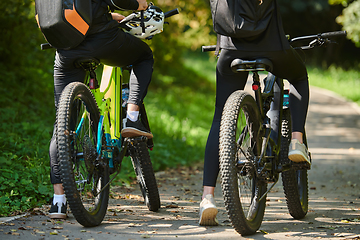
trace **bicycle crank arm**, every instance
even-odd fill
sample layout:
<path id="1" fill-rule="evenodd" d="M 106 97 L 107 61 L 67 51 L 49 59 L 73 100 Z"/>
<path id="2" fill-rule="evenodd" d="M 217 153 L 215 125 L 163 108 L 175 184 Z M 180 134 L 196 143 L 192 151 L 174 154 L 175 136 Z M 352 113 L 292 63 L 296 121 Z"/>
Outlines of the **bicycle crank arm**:
<path id="1" fill-rule="evenodd" d="M 102 192 L 102 191 L 108 187 L 110 183 L 111 183 L 120 172 L 121 171 L 117 171 L 117 172 L 109 182 L 95 195 L 93 196 L 96 197 Z"/>
<path id="2" fill-rule="evenodd" d="M 277 182 L 276 180 L 267 191 L 258 199 L 257 198 L 257 202 L 260 202 L 265 196 L 266 198 L 266 196 L 271 190 L 275 185 Z"/>

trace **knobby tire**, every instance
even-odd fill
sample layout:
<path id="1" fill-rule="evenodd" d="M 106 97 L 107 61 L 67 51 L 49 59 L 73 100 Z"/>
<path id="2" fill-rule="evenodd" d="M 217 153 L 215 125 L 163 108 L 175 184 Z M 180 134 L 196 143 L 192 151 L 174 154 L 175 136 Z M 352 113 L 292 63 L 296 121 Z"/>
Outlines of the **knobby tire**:
<path id="1" fill-rule="evenodd" d="M 130 155 L 132 162 L 142 194 L 146 205 L 150 211 L 156 212 L 160 207 L 160 200 L 158 188 L 151 161 L 149 152 L 147 146 L 147 141 L 139 141 L 137 142 L 133 142 L 130 147 Z"/>
<path id="2" fill-rule="evenodd" d="M 68 203 L 73 215 L 80 224 L 86 227 L 97 226 L 102 222 L 107 210 L 109 195 L 109 187 L 107 187 L 99 194 L 100 189 L 104 187 L 109 180 L 109 174 L 108 163 L 98 155 L 96 148 L 98 125 L 100 117 L 97 105 L 93 95 L 86 85 L 82 83 L 76 82 L 68 85 L 63 91 L 59 102 L 57 114 L 57 138 L 58 158 L 60 166 L 63 186 Z M 84 112 L 87 112 L 82 125 L 80 123 Z"/>
<path id="3" fill-rule="evenodd" d="M 261 137 L 259 133 L 260 123 L 260 114 L 255 101 L 249 94 L 243 91 L 235 91 L 228 99 L 224 108 L 221 121 L 220 136 L 220 163 L 221 185 L 226 209 L 230 220 L 235 230 L 242 235 L 250 235 L 255 233 L 260 227 L 264 214 L 266 203 L 266 196 L 260 201 L 258 201 L 266 191 L 267 185 L 258 178 L 256 174 L 257 169 L 256 165 L 255 156 L 259 156 L 261 149 Z M 247 185 L 250 185 L 247 189 Z"/>

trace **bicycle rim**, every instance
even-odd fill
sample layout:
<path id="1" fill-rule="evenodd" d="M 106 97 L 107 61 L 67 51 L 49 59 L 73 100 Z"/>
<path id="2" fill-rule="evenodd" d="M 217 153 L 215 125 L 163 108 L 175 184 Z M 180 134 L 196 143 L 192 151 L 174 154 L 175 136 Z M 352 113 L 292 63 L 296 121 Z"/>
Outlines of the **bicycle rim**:
<path id="1" fill-rule="evenodd" d="M 255 158 L 259 155 L 261 142 L 259 140 L 259 130 L 260 126 L 258 109 L 254 99 L 247 93 L 243 91 L 237 91 L 232 94 L 227 101 L 222 116 L 220 134 L 220 162 L 221 184 L 227 211 L 231 222 L 236 231 L 243 235 L 249 235 L 255 233 L 260 227 L 264 215 L 266 200 L 266 196 L 259 201 L 266 191 L 266 184 L 262 182 L 257 178 L 256 171 L 256 165 Z"/>
<path id="2" fill-rule="evenodd" d="M 105 160 L 96 150 L 98 125 L 100 116 L 94 97 L 88 88 L 83 83 L 72 83 L 65 88 L 60 99 L 57 118 L 57 132 L 58 154 L 62 177 L 63 185 L 67 200 L 70 208 L 77 221 L 84 226 L 89 227 L 99 225 L 103 219 L 106 213 L 108 203 L 109 187 L 104 188 L 109 179 L 108 165 Z"/>

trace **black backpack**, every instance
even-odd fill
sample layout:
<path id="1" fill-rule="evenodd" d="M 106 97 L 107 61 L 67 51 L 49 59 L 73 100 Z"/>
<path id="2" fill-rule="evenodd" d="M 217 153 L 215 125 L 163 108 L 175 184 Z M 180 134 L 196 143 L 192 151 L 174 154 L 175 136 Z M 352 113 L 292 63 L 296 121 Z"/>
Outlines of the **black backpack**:
<path id="1" fill-rule="evenodd" d="M 92 23 L 93 14 L 92 5 L 92 0 L 35 0 L 35 16 L 39 26 L 45 38 L 54 48 L 61 49 L 68 49 L 76 47 L 83 41 L 87 34 Z"/>
<path id="2" fill-rule="evenodd" d="M 274 0 L 210 0 L 212 15 L 214 31 L 218 34 L 235 38 L 244 38 L 257 36 L 263 32 L 267 27 L 272 17 L 275 8 L 274 4 L 275 4 Z"/>

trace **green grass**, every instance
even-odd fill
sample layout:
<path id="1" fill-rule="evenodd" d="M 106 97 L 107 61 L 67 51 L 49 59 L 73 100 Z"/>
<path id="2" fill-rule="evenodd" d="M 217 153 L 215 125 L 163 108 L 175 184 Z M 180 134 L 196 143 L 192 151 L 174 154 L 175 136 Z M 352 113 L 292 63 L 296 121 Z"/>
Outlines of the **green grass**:
<path id="1" fill-rule="evenodd" d="M 327 70 L 322 70 L 318 68 L 308 68 L 309 78 L 310 85 L 315 86 L 329 90 L 330 90 L 351 101 L 355 102 L 360 106 L 360 71 L 352 69 L 350 70 L 345 70 L 338 67 L 332 66 Z"/>

